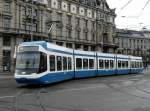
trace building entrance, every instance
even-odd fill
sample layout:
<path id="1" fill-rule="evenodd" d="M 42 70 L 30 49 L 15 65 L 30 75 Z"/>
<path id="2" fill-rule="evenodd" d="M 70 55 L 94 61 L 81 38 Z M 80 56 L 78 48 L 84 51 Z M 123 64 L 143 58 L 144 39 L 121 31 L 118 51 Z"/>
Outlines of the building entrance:
<path id="1" fill-rule="evenodd" d="M 6 72 L 10 72 L 11 62 L 11 51 L 7 50 L 3 50 L 3 71 Z"/>

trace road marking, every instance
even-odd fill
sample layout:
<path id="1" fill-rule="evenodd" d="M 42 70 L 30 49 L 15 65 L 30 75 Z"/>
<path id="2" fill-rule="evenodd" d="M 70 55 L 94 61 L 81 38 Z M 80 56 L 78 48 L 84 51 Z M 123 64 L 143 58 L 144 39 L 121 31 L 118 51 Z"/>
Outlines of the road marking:
<path id="1" fill-rule="evenodd" d="M 104 85 L 99 85 L 101 86 L 96 86 L 92 87 L 94 86 L 89 87 L 79 88 L 68 89 L 53 91 L 56 93 L 65 92 L 76 91 L 85 90 L 97 88 L 103 88 L 107 86 Z M 16 95 L 12 95 L 10 96 L 1 96 L 0 99 L 10 98 L 14 98 L 18 96 Z M 22 94 L 25 96 L 30 96 L 36 94 L 34 93 L 31 93 L 27 94 Z M 52 92 L 47 92 L 47 94 L 50 93 L 54 93 Z M 46 94 L 44 93 L 43 93 L 41 94 Z M 20 96 L 21 96 L 21 95 L 20 94 Z"/>
<path id="2" fill-rule="evenodd" d="M 77 88 L 69 89 L 59 90 L 55 92 L 59 92 L 57 93 L 61 92 L 65 92 L 76 91 L 85 90 L 99 88 L 106 88 L 106 85 L 102 85 L 98 86 L 93 86 L 81 88 Z"/>
<path id="3" fill-rule="evenodd" d="M 16 96 L 11 95 L 13 96 L 1 96 L 0 99 L 9 98 L 14 98 Z"/>

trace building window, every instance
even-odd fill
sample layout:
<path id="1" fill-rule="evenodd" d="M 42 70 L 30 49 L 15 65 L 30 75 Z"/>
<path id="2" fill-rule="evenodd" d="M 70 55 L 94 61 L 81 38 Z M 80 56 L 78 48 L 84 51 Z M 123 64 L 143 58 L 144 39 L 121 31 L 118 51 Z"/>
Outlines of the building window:
<path id="1" fill-rule="evenodd" d="M 95 41 L 95 33 L 94 32 L 90 34 L 92 34 L 92 41 Z"/>
<path id="2" fill-rule="evenodd" d="M 81 48 L 81 44 L 75 44 L 75 49 L 80 49 Z"/>
<path id="3" fill-rule="evenodd" d="M 69 15 L 68 14 L 66 20 L 67 18 L 67 24 L 71 24 L 71 16 Z"/>
<path id="4" fill-rule="evenodd" d="M 57 29 L 56 32 L 56 37 L 61 39 L 62 37 L 62 29 Z"/>
<path id="5" fill-rule="evenodd" d="M 103 33 L 103 43 L 108 43 L 108 34 L 107 33 Z"/>
<path id="6" fill-rule="evenodd" d="M 91 46 L 91 51 L 95 51 L 95 46 Z"/>
<path id="7" fill-rule="evenodd" d="M 129 39 L 129 44 L 131 49 L 132 44 L 131 46 L 132 42 L 131 44 L 131 39 Z"/>
<path id="8" fill-rule="evenodd" d="M 11 19 L 9 18 L 4 18 L 3 23 L 4 21 L 4 28 L 11 28 Z"/>
<path id="9" fill-rule="evenodd" d="M 61 2 L 62 1 L 58 0 L 58 8 L 61 9 Z"/>
<path id="10" fill-rule="evenodd" d="M 11 37 L 7 36 L 4 36 L 3 39 L 3 46 L 11 46 Z"/>
<path id="11" fill-rule="evenodd" d="M 56 24 L 57 29 L 56 31 L 56 33 L 57 31 L 56 36 L 60 38 L 61 36 L 62 38 L 62 22 L 61 24 L 62 20 L 62 14 L 61 13 L 57 13 L 57 21 L 59 21 L 61 22 Z"/>
<path id="12" fill-rule="evenodd" d="M 67 38 L 71 38 L 72 36 L 72 30 L 68 29 L 67 30 Z"/>
<path id="13" fill-rule="evenodd" d="M 56 42 L 57 45 L 62 46 L 63 46 L 63 42 Z"/>
<path id="14" fill-rule="evenodd" d="M 80 18 L 76 17 L 76 25 L 79 26 L 80 24 Z"/>
<path id="15" fill-rule="evenodd" d="M 71 10 L 71 5 L 68 3 L 67 8 L 69 13 Z"/>
<path id="16" fill-rule="evenodd" d="M 37 32 L 38 28 L 37 26 L 38 26 L 35 22 L 32 27 L 32 31 L 35 32 Z"/>
<path id="17" fill-rule="evenodd" d="M 26 8 L 24 7 L 22 7 L 22 16 L 24 17 L 26 14 Z"/>
<path id="18" fill-rule="evenodd" d="M 84 51 L 88 51 L 89 46 L 88 45 L 84 45 Z"/>
<path id="19" fill-rule="evenodd" d="M 57 13 L 57 19 L 58 21 L 62 21 L 62 14 L 61 13 Z"/>
<path id="20" fill-rule="evenodd" d="M 11 11 L 11 2 L 5 2 L 4 5 L 4 12 L 10 13 Z"/>
<path id="21" fill-rule="evenodd" d="M 88 40 L 88 32 L 85 32 L 85 40 Z"/>
<path id="22" fill-rule="evenodd" d="M 85 20 L 85 26 L 87 29 L 88 25 L 88 20 Z"/>
<path id="23" fill-rule="evenodd" d="M 21 30 L 25 30 L 26 25 L 24 24 L 26 23 L 22 23 L 21 28 Z"/>
<path id="24" fill-rule="evenodd" d="M 72 48 L 72 43 L 66 43 L 66 47 L 68 48 Z"/>
<path id="25" fill-rule="evenodd" d="M 75 31 L 76 39 L 79 40 L 80 40 L 80 31 L 78 30 Z"/>

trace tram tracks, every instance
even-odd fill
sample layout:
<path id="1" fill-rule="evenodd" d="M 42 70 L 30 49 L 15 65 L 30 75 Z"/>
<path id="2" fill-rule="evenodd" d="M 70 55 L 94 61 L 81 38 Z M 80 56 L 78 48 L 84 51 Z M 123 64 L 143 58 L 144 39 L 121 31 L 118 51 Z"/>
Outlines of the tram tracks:
<path id="1" fill-rule="evenodd" d="M 121 87 L 116 87 L 113 85 L 111 84 L 113 83 L 107 83 L 107 86 L 117 92 L 118 92 L 129 95 L 139 98 L 143 99 L 150 100 L 150 96 L 149 98 L 150 94 L 150 92 L 149 92 L 138 87 L 138 85 L 142 85 L 138 83 L 140 82 L 139 81 L 135 81 L 129 86 L 122 87 L 120 86 Z M 130 87 L 132 91 L 133 89 L 134 91 L 132 92 L 130 92 L 129 89 Z M 135 90 L 138 92 L 134 93 L 133 93 Z"/>
<path id="2" fill-rule="evenodd" d="M 47 93 L 43 91 L 45 91 L 45 88 L 42 88 L 37 91 L 35 91 L 31 94 L 27 94 L 25 93 L 25 89 L 22 90 L 17 93 L 15 97 L 14 95 L 14 111 L 21 111 L 23 110 L 20 110 L 19 105 L 20 107 L 20 98 L 24 96 L 25 97 L 26 96 L 30 96 L 34 97 L 36 101 L 34 103 L 38 104 L 35 106 L 38 106 L 41 110 L 39 111 L 47 111 L 45 106 L 43 104 L 41 99 L 42 97 L 41 98 L 42 95 L 40 94 Z M 23 104 L 26 105 L 30 105 L 28 104 Z M 23 100 L 22 101 L 23 103 Z"/>
<path id="3" fill-rule="evenodd" d="M 36 107 L 40 108 L 39 111 L 48 111 L 49 107 L 50 109 L 51 107 L 47 105 L 45 100 L 46 94 L 50 94 L 54 92 L 56 93 L 67 92 L 77 91 L 81 90 L 85 90 L 95 88 L 101 88 L 101 86 L 100 85 L 95 87 L 95 86 L 93 85 L 84 87 L 76 88 L 62 88 L 58 89 L 57 87 L 51 87 L 51 89 L 48 89 L 49 85 L 48 87 L 43 86 L 37 87 L 33 88 L 35 87 L 30 88 L 24 87 L 19 88 L 18 93 L 17 91 L 16 95 L 8 96 L 4 96 L 6 97 L 0 98 L 0 99 L 11 98 L 13 98 L 14 101 L 12 102 L 13 106 L 13 111 L 24 111 L 20 109 L 20 102 L 22 102 L 24 101 L 20 99 L 23 99 L 22 96 L 26 98 L 28 95 L 28 99 L 31 96 L 35 98 L 35 102 L 33 99 L 34 104 L 35 103 L 32 107 L 36 104 L 35 108 Z M 149 92 L 145 90 L 140 87 L 141 84 L 146 84 L 144 83 L 150 81 L 147 79 L 141 78 L 143 79 L 135 78 L 134 77 L 130 79 L 124 79 L 117 82 L 114 82 L 117 80 L 109 81 L 107 79 L 105 80 L 100 82 L 98 82 L 103 84 L 117 92 L 123 93 L 127 95 L 129 95 L 143 99 L 150 100 L 150 98 L 142 95 L 143 94 L 150 95 L 150 92 Z M 131 88 L 132 92 L 134 89 L 141 92 L 141 94 L 137 94 L 129 91 L 127 90 L 125 90 L 129 88 Z M 129 85 L 125 86 L 124 86 L 121 84 L 128 81 L 132 81 Z M 120 87 L 116 87 L 114 84 L 120 85 Z M 25 105 L 32 105 L 29 103 L 25 103 Z M 29 111 L 31 110 L 27 110 L 25 111 Z M 58 90 L 55 90 L 56 89 Z"/>

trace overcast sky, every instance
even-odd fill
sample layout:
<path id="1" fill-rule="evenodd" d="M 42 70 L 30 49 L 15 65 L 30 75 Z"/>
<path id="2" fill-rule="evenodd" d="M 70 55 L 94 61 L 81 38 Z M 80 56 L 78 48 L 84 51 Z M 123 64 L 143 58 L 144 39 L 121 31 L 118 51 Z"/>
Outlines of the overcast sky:
<path id="1" fill-rule="evenodd" d="M 143 27 L 145 27 L 150 30 L 150 2 L 144 9 L 145 4 L 149 1 L 147 0 L 107 0 L 107 4 L 108 3 L 110 8 L 116 8 L 116 12 L 117 16 L 115 22 L 116 22 L 116 26 L 119 28 L 123 28 L 139 30 Z M 128 5 L 126 5 L 128 1 L 130 1 Z"/>

